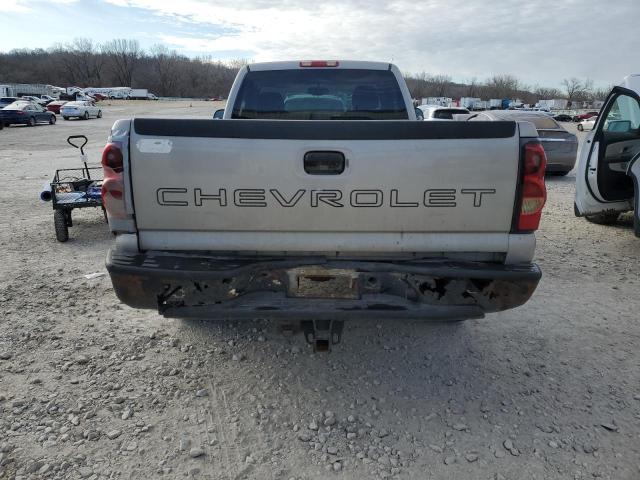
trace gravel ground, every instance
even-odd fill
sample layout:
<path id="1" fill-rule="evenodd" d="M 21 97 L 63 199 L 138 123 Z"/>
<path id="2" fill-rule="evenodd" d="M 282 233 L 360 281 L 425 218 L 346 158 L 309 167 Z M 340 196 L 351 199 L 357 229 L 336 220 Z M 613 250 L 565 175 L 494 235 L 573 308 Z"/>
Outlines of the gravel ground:
<path id="1" fill-rule="evenodd" d="M 594 225 L 573 216 L 574 175 L 548 179 L 549 198 L 538 240 L 537 260 L 545 275 L 533 299 L 518 309 L 455 325 L 389 321 L 347 323 L 343 342 L 330 354 L 313 354 L 300 336 L 285 337 L 271 324 L 260 320 L 238 323 L 167 320 L 153 312 L 133 310 L 118 303 L 107 275 L 85 278 L 85 274 L 105 273 L 104 256 L 113 240 L 99 210 L 78 211 L 68 244 L 55 242 L 51 205 L 39 202 L 37 193 L 56 168 L 78 166 L 77 153 L 64 142 L 71 133 L 89 135 L 89 158 L 96 164 L 113 120 L 133 115 L 209 116 L 218 105 L 201 102 L 112 102 L 104 105 L 104 119 L 84 121 L 59 121 L 56 126 L 14 127 L 0 131 L 0 303 L 0 478 L 110 479 L 115 478 L 307 479 L 333 478 L 580 479 L 640 479 L 640 365 L 638 307 L 640 242 L 633 235 L 629 216 L 613 227 Z"/>

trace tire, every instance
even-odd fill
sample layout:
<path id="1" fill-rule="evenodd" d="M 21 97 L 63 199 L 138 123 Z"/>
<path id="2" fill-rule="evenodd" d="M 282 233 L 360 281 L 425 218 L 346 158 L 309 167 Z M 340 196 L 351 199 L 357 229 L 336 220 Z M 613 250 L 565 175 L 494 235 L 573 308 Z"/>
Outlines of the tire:
<path id="1" fill-rule="evenodd" d="M 69 120 L 70 117 L 66 116 L 63 116 L 64 121 L 65 120 Z"/>
<path id="2" fill-rule="evenodd" d="M 633 223 L 634 235 L 639 238 L 640 238 L 640 221 L 638 218 L 638 212 L 634 212 L 634 218 Z"/>
<path id="3" fill-rule="evenodd" d="M 55 124 L 57 120 L 55 115 L 52 115 L 50 118 L 49 123 L 50 125 L 54 125 Z"/>
<path id="4" fill-rule="evenodd" d="M 97 118 L 102 118 L 102 113 L 100 109 L 97 114 Z"/>
<path id="5" fill-rule="evenodd" d="M 56 210 L 54 213 L 54 223 L 56 238 L 59 242 L 66 242 L 69 238 L 67 222 L 65 213 L 61 210 Z"/>
<path id="6" fill-rule="evenodd" d="M 34 117 L 30 117 L 28 121 L 27 126 L 31 127 L 35 126 L 36 122 Z"/>
<path id="7" fill-rule="evenodd" d="M 584 127 L 580 124 L 577 125 L 577 130 L 580 131 L 584 131 Z"/>
<path id="8" fill-rule="evenodd" d="M 591 215 L 585 215 L 586 220 L 592 223 L 602 225 L 611 225 L 617 222 L 619 216 L 619 212 L 604 212 L 599 214 Z"/>
<path id="9" fill-rule="evenodd" d="M 84 115 L 83 115 L 82 119 L 87 120 L 89 119 L 89 115 L 88 111 L 85 111 Z"/>

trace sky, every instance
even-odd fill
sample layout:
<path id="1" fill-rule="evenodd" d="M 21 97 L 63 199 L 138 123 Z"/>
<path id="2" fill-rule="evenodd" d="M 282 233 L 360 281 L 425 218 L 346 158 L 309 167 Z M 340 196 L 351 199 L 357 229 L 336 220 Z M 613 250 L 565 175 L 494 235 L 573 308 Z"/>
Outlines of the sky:
<path id="1" fill-rule="evenodd" d="M 560 87 L 561 80 L 568 77 L 589 78 L 602 87 L 617 83 L 628 73 L 640 73 L 640 51 L 637 34 L 640 18 L 640 0 L 261 0 L 0 0 L 1 26 L 0 51 L 22 48 L 49 48 L 52 44 L 70 42 L 76 37 L 90 38 L 98 43 L 117 38 L 136 38 L 144 49 L 159 43 L 188 56 L 207 55 L 220 60 L 242 59 L 261 61 L 301 59 L 345 59 L 391 61 L 406 73 L 448 74 L 456 81 L 483 80 L 495 74 L 512 74 L 531 86 Z"/>

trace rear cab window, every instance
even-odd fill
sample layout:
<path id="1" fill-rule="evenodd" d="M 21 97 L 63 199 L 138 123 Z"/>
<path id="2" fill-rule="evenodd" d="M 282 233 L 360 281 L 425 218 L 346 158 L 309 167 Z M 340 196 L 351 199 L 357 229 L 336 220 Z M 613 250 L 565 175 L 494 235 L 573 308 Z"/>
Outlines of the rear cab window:
<path id="1" fill-rule="evenodd" d="M 233 107 L 232 118 L 237 119 L 337 120 L 408 120 L 408 114 L 398 82 L 392 71 L 384 70 L 312 68 L 283 70 L 251 71 L 245 75 Z"/>
<path id="2" fill-rule="evenodd" d="M 465 109 L 439 109 L 433 112 L 433 118 L 439 119 L 443 119 L 452 120 L 454 115 L 461 114 L 467 114 L 470 112 Z"/>

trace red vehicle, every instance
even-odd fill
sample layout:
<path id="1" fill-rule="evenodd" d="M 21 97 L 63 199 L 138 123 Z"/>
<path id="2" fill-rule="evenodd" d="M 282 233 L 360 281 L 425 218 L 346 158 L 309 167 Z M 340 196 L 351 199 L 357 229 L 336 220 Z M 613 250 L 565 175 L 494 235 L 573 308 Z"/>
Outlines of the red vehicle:
<path id="1" fill-rule="evenodd" d="M 588 119 L 599 114 L 599 112 L 595 111 L 591 111 L 586 113 L 585 113 L 574 116 L 573 119 L 574 122 L 579 122 L 579 121 Z"/>
<path id="2" fill-rule="evenodd" d="M 92 93 L 91 96 L 92 97 L 96 100 L 94 101 L 100 101 L 104 100 L 108 98 L 107 96 L 99 93 Z"/>
<path id="3" fill-rule="evenodd" d="M 67 101 L 60 100 L 58 101 L 54 101 L 50 103 L 46 106 L 46 109 L 56 114 L 60 114 L 60 109 L 63 105 L 67 103 Z"/>

